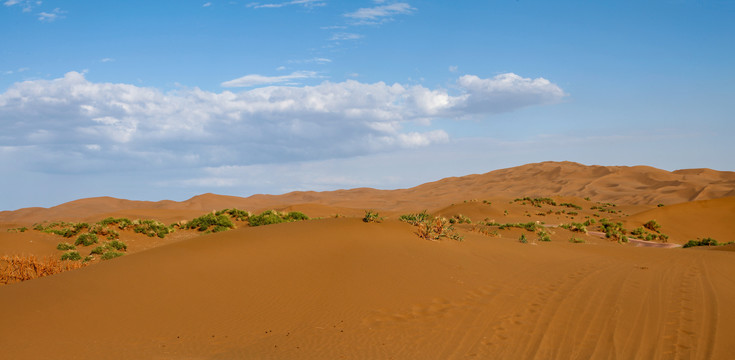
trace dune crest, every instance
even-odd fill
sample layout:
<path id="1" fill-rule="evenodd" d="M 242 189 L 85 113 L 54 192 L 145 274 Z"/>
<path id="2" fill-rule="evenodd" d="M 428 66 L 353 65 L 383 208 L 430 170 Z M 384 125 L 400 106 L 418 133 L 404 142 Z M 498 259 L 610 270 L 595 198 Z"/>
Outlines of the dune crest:
<path id="1" fill-rule="evenodd" d="M 413 210 L 417 208 L 438 209 L 452 203 L 470 199 L 481 199 L 491 197 L 556 196 L 589 197 L 596 201 L 635 205 L 675 204 L 690 201 L 735 196 L 735 172 L 719 171 L 707 169 L 692 169 L 670 172 L 646 166 L 588 166 L 572 162 L 543 162 L 498 170 L 483 174 L 447 178 L 406 189 L 382 190 L 367 188 L 319 192 L 301 191 L 278 195 L 254 195 L 247 198 L 212 194 L 199 195 L 180 202 L 165 200 L 156 202 L 127 200 L 108 197 L 81 199 L 49 208 L 30 208 L 0 212 L 0 223 L 24 222 L 31 223 L 52 219 L 59 220 L 77 220 L 103 213 L 137 209 L 180 210 L 210 211 L 223 208 L 234 207 L 257 211 L 282 208 L 299 204 L 314 204 L 338 207 L 344 209 L 378 209 L 386 211 L 398 211 Z"/>

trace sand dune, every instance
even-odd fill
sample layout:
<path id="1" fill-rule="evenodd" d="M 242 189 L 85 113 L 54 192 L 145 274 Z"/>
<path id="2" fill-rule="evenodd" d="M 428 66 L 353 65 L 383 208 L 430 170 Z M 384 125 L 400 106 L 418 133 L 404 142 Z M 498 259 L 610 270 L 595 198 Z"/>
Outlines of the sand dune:
<path id="1" fill-rule="evenodd" d="M 156 209 L 208 211 L 230 207 L 236 207 L 255 211 L 292 206 L 298 204 L 318 204 L 347 209 L 377 209 L 387 211 L 412 211 L 418 208 L 437 210 L 449 204 L 471 199 L 528 196 L 554 196 L 589 197 L 596 201 L 635 205 L 672 204 L 696 200 L 704 200 L 735 195 L 735 172 L 716 171 L 707 169 L 693 169 L 670 172 L 650 167 L 588 166 L 570 162 L 545 162 L 494 171 L 480 175 L 470 175 L 457 178 L 448 178 L 407 189 L 393 190 L 380 190 L 365 188 L 324 192 L 294 192 L 282 195 L 255 195 L 247 198 L 210 194 L 199 195 L 183 202 L 167 201 L 152 202 L 124 200 L 106 197 L 77 200 L 50 208 L 32 208 L 0 212 L 0 223 L 17 222 L 33 223 L 50 219 L 63 220 L 77 220 L 107 212 L 140 209 Z"/>
<path id="2" fill-rule="evenodd" d="M 627 247 L 605 242 L 582 244 L 555 242 L 529 246 L 508 238 L 489 238 L 469 232 L 465 242 L 428 242 L 417 239 L 410 225 L 393 221 L 371 225 L 356 219 L 328 219 L 238 230 L 186 240 L 75 271 L 0 288 L 0 309 L 4 309 L 0 340 L 4 356 L 16 359 L 63 358 L 150 358 L 173 359 L 203 358 L 220 359 L 245 358 L 275 359 L 346 358 L 444 359 L 461 358 L 538 359 L 573 358 L 726 359 L 735 357 L 735 344 L 728 337 L 735 328 L 735 309 L 727 305 L 735 296 L 735 287 L 730 276 L 735 267 L 731 253 L 716 251 L 681 251 Z"/>
<path id="3" fill-rule="evenodd" d="M 47 209 L 32 208 L 0 213 L 0 255 L 60 256 L 55 244 L 66 239 L 37 231 L 6 231 L 35 222 L 57 220 L 94 222 L 106 217 L 153 218 L 168 224 L 220 209 L 236 207 L 256 212 L 267 209 L 302 212 L 321 219 L 256 227 L 238 221 L 238 229 L 214 234 L 180 229 L 163 239 L 121 230 L 121 238 L 129 245 L 126 256 L 51 276 L 0 287 L 0 347 L 3 359 L 455 359 L 734 359 L 735 343 L 729 338 L 735 329 L 735 293 L 733 245 L 706 248 L 674 249 L 638 247 L 558 227 L 563 224 L 607 217 L 631 230 L 654 218 L 673 243 L 683 243 L 694 237 L 713 237 L 722 242 L 735 241 L 735 175 L 701 168 L 671 172 L 645 167 L 590 167 L 572 163 L 542 163 L 457 178 L 451 178 L 402 190 L 359 189 L 240 197 L 204 194 L 182 202 L 150 202 L 103 198 L 83 199 Z M 464 241 L 419 239 L 416 227 L 397 221 L 399 214 L 424 211 L 451 218 L 469 217 L 473 222 L 454 225 Z M 504 223 L 538 223 L 553 239 L 542 243 L 534 232 L 515 228 L 490 233 L 474 227 L 482 220 Z M 381 224 L 361 221 L 364 209 L 377 209 L 386 219 Z M 524 196 L 551 196 L 555 205 L 515 199 Z M 518 241 L 525 234 L 528 244 Z M 584 243 L 568 242 L 573 237 Z"/>

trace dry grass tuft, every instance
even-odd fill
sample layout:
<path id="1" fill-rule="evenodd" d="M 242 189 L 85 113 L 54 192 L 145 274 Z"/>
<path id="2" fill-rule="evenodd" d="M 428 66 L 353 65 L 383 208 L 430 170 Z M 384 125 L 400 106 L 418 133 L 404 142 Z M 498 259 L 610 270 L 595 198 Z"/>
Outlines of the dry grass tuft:
<path id="1" fill-rule="evenodd" d="M 14 256 L 4 256 L 0 257 L 0 284 L 9 284 L 60 273 L 65 271 L 79 269 L 89 264 L 79 261 L 62 261 L 52 257 L 38 258 L 33 255 L 23 257 L 16 255 Z"/>

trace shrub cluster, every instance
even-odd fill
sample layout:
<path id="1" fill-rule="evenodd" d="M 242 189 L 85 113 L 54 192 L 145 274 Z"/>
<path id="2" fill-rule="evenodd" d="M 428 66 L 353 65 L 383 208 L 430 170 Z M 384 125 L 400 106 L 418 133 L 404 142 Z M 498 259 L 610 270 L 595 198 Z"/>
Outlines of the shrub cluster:
<path id="1" fill-rule="evenodd" d="M 309 220 L 308 216 L 300 212 L 294 211 L 286 213 L 287 212 L 281 212 L 274 210 L 267 210 L 258 215 L 254 215 L 250 216 L 248 221 L 250 226 L 258 226 L 274 224 L 288 222 L 292 222 L 305 220 Z"/>
<path id="2" fill-rule="evenodd" d="M 577 210 L 581 210 L 584 209 L 580 206 L 572 203 L 561 203 L 557 205 L 560 206 L 562 206 L 572 208 Z"/>
<path id="3" fill-rule="evenodd" d="M 88 264 L 78 261 L 61 261 L 55 257 L 49 257 L 40 259 L 33 255 L 25 257 L 15 256 L 4 256 L 0 257 L 0 284 L 9 284 L 51 275 L 65 271 L 76 269 L 86 266 Z"/>
<path id="4" fill-rule="evenodd" d="M 197 229 L 202 232 L 207 231 L 211 228 L 211 232 L 216 232 L 225 231 L 236 227 L 229 217 L 223 213 L 218 214 L 210 213 L 196 218 L 186 223 L 183 227 L 186 229 Z"/>
<path id="5" fill-rule="evenodd" d="M 157 236 L 160 238 L 164 238 L 168 234 L 173 232 L 173 227 L 164 224 L 156 220 L 149 219 L 143 220 L 140 219 L 132 221 L 133 231 L 136 233 L 144 234 L 149 237 Z"/>
<path id="6" fill-rule="evenodd" d="M 224 214 L 226 214 L 233 218 L 234 218 L 239 221 L 247 221 L 252 215 L 249 211 L 233 208 L 231 209 L 225 209 L 217 211 L 214 215 L 218 216 Z"/>
<path id="7" fill-rule="evenodd" d="M 605 218 L 601 218 L 599 226 L 600 230 L 605 233 L 606 237 L 612 240 L 614 240 L 620 243 L 624 242 L 628 242 L 627 236 L 624 235 L 628 232 L 622 227 L 622 222 L 614 223 Z"/>
<path id="8" fill-rule="evenodd" d="M 560 225 L 560 227 L 574 232 L 578 232 L 587 233 L 587 231 L 586 227 L 583 223 L 579 223 L 573 222 L 569 224 L 564 224 Z"/>
<path id="9" fill-rule="evenodd" d="M 522 205 L 525 205 L 526 203 L 527 202 L 536 207 L 541 207 L 543 203 L 544 204 L 555 206 L 557 205 L 555 201 L 553 199 L 544 197 L 545 198 L 536 198 L 525 197 L 521 198 L 517 198 L 512 201 L 517 202 L 522 202 Z"/>
<path id="10" fill-rule="evenodd" d="M 695 247 L 700 246 L 716 246 L 729 244 L 732 242 L 728 243 L 720 243 L 715 239 L 711 238 L 707 238 L 694 240 L 689 240 L 685 245 L 684 243 L 683 248 Z"/>
<path id="11" fill-rule="evenodd" d="M 453 240 L 460 241 L 464 239 L 461 235 L 457 234 L 453 226 L 449 221 L 449 220 L 443 217 L 433 217 L 433 218 L 422 221 L 417 224 L 417 235 L 421 238 L 426 240 L 437 241 L 443 238 L 449 238 Z"/>
<path id="12" fill-rule="evenodd" d="M 422 222 L 426 221 L 431 218 L 431 214 L 430 216 L 425 210 L 420 213 L 405 214 L 400 216 L 399 220 L 410 224 L 415 226 Z"/>
<path id="13" fill-rule="evenodd" d="M 76 240 L 74 244 L 78 246 L 78 245 L 89 246 L 93 244 L 98 243 L 98 238 L 96 234 L 86 233 L 85 234 L 81 234 Z"/>

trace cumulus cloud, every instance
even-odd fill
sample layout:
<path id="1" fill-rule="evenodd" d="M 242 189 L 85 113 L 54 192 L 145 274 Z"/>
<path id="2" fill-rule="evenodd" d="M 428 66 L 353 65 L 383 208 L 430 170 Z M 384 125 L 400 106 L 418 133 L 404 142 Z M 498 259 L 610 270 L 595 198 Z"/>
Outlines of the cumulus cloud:
<path id="1" fill-rule="evenodd" d="M 344 16 L 355 20 L 355 25 L 365 25 L 382 23 L 393 20 L 396 15 L 401 15 L 410 14 L 416 10 L 407 3 L 392 3 L 394 4 L 383 5 L 367 8 L 361 8 L 353 12 L 345 13 Z"/>
<path id="2" fill-rule="evenodd" d="M 63 14 L 67 12 L 60 10 L 60 8 L 56 8 L 50 12 L 40 12 L 38 15 L 38 20 L 39 20 L 43 22 L 52 22 L 60 18 L 64 18 Z"/>
<path id="3" fill-rule="evenodd" d="M 305 7 L 318 7 L 327 5 L 324 1 L 319 0 L 295 0 L 291 1 L 276 3 L 260 3 L 256 2 L 250 3 L 245 6 L 256 9 L 261 8 L 279 8 L 292 5 L 299 5 Z"/>
<path id="4" fill-rule="evenodd" d="M 9 7 L 17 5 L 21 7 L 23 12 L 30 12 L 34 7 L 42 5 L 42 1 L 34 0 L 8 0 L 3 3 L 4 5 Z"/>
<path id="5" fill-rule="evenodd" d="M 558 86 L 542 78 L 531 79 L 512 74 L 503 74 L 489 79 L 467 74 L 459 78 L 454 93 L 442 88 L 432 89 L 417 85 L 366 83 L 353 80 L 338 82 L 325 81 L 315 86 L 269 86 L 238 92 L 225 91 L 217 93 L 194 88 L 163 92 L 157 89 L 124 84 L 90 82 L 79 72 L 69 72 L 64 77 L 51 80 L 34 80 L 16 83 L 0 95 L 0 116 L 4 129 L 0 142 L 5 148 L 0 157 L 17 156 L 27 159 L 26 166 L 35 170 L 62 172 L 86 172 L 112 165 L 123 169 L 153 166 L 160 168 L 245 165 L 347 157 L 393 150 L 416 148 L 449 141 L 449 134 L 445 130 L 428 127 L 422 132 L 415 127 L 434 119 L 461 118 L 511 111 L 521 107 L 559 101 L 565 94 Z M 411 132 L 403 130 L 407 123 L 413 124 Z"/>
<path id="6" fill-rule="evenodd" d="M 297 71 L 299 72 L 294 72 L 288 75 L 276 76 L 266 76 L 255 74 L 248 75 L 235 79 L 223 82 L 221 85 L 224 87 L 250 87 L 254 86 L 279 83 L 290 82 L 295 80 L 319 77 L 316 72 L 308 71 Z"/>
<path id="7" fill-rule="evenodd" d="M 347 33 L 341 32 L 343 33 L 337 33 L 333 34 L 330 40 L 334 41 L 349 40 L 356 40 L 362 38 L 363 36 L 359 34 L 351 33 Z"/>

